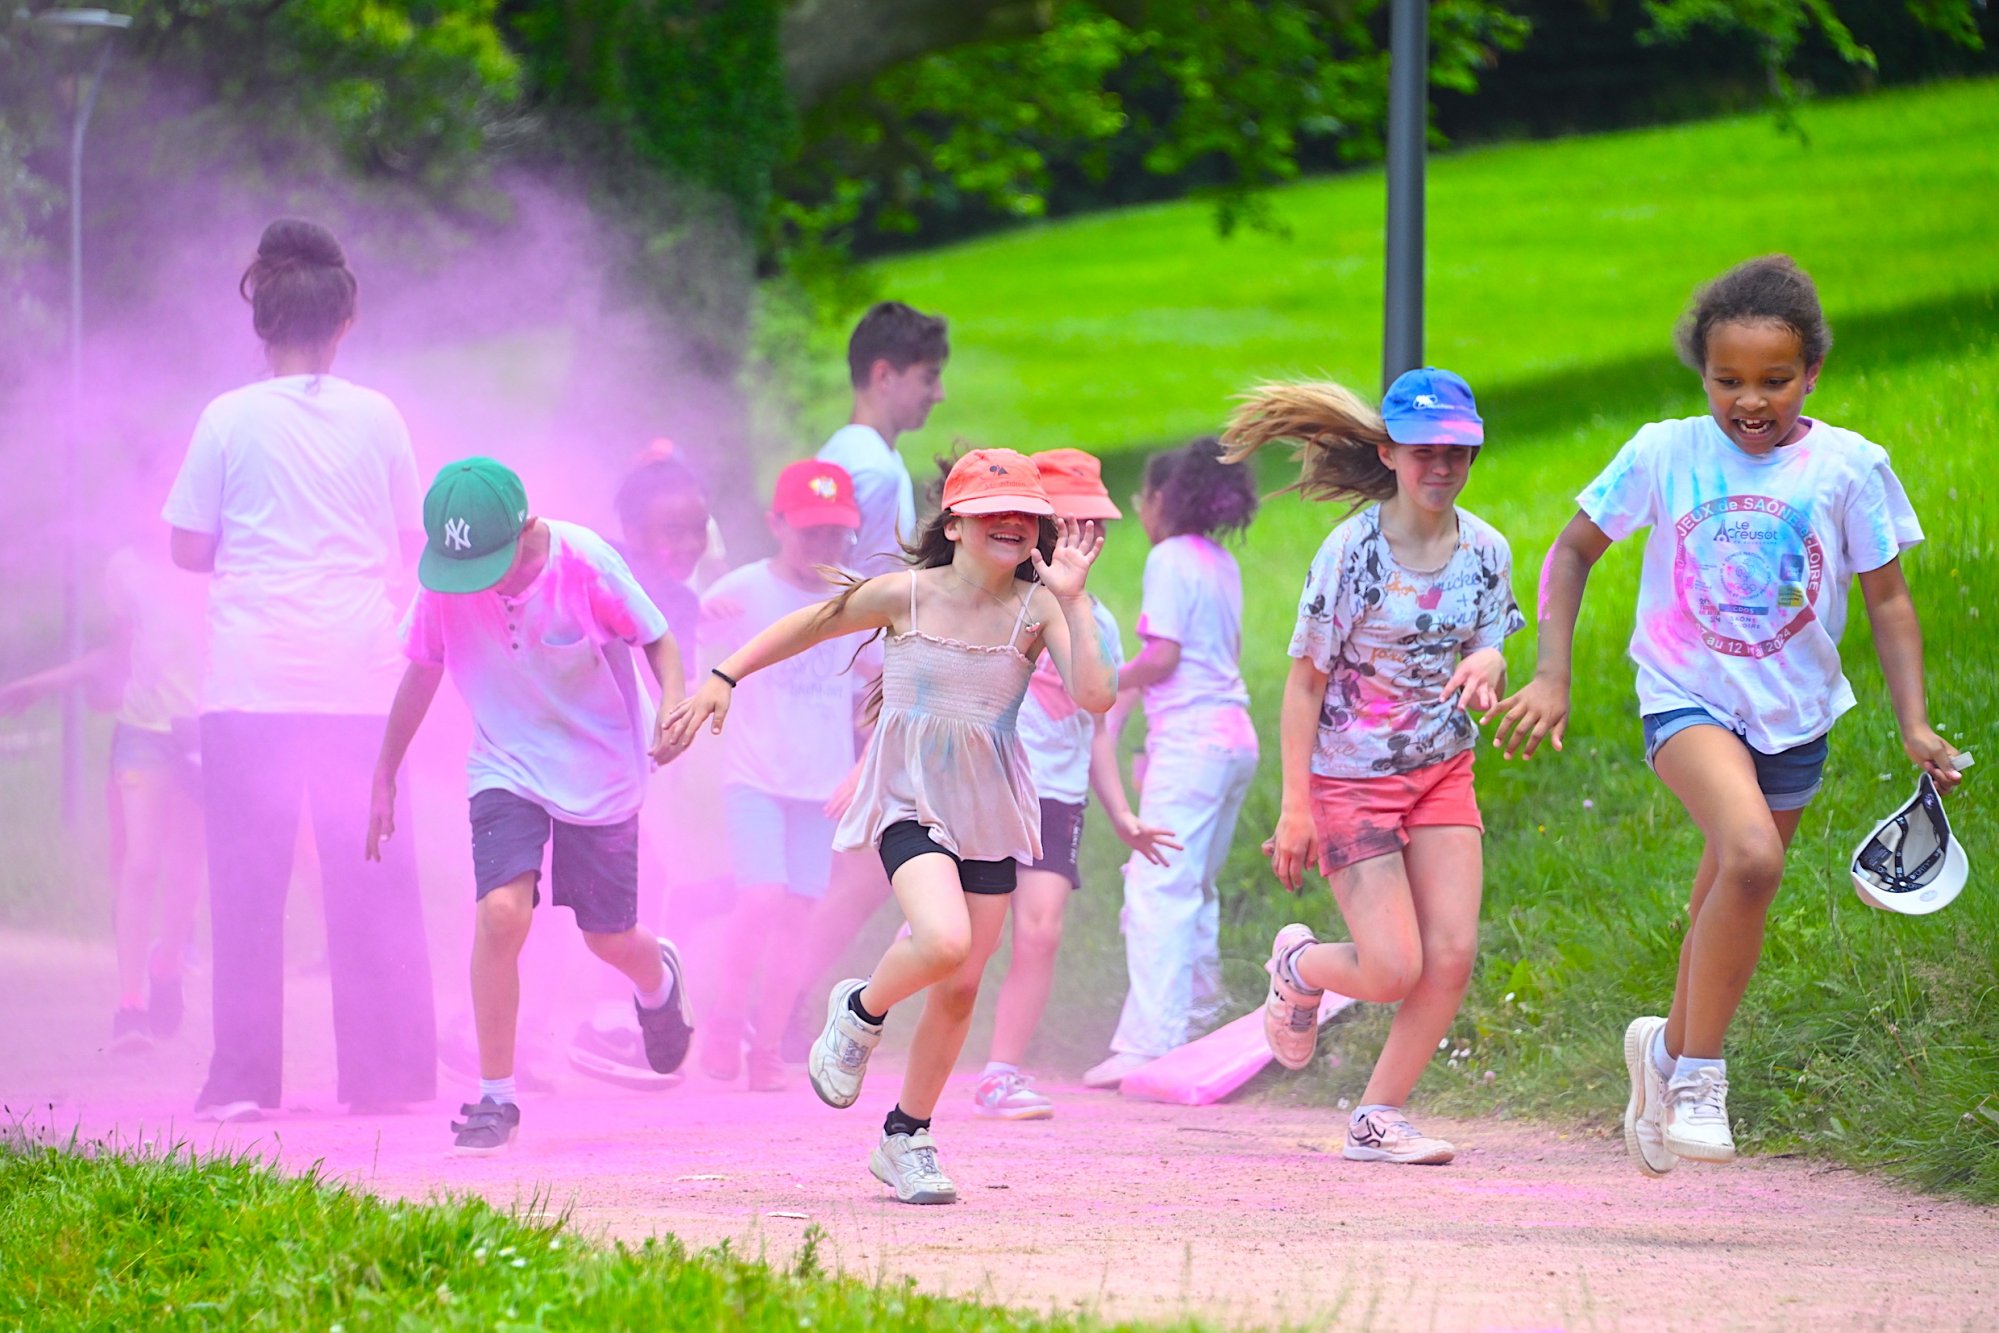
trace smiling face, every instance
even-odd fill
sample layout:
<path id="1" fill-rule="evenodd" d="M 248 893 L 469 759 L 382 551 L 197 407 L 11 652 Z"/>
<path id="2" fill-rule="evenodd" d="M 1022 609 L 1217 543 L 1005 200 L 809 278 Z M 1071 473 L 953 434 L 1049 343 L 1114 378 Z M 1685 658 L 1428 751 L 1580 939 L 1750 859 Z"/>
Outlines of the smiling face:
<path id="1" fill-rule="evenodd" d="M 1800 438 L 1805 433 L 1800 423 L 1805 396 L 1815 382 L 1820 366 L 1806 364 L 1799 334 L 1782 324 L 1733 322 L 1715 325 L 1708 331 L 1703 379 L 1711 413 L 1726 436 L 1746 453 L 1761 454 Z"/>
<path id="2" fill-rule="evenodd" d="M 983 515 L 951 515 L 945 526 L 945 536 L 956 544 L 956 554 L 971 559 L 983 566 L 1012 570 L 1028 559 L 1040 536 L 1040 518 L 1023 512 Z"/>
<path id="3" fill-rule="evenodd" d="M 1379 455 L 1383 463 L 1395 474 L 1398 497 L 1430 512 L 1444 512 L 1452 508 L 1468 479 L 1469 471 L 1479 452 L 1479 446 L 1435 444 L 1387 444 L 1380 446 Z"/>

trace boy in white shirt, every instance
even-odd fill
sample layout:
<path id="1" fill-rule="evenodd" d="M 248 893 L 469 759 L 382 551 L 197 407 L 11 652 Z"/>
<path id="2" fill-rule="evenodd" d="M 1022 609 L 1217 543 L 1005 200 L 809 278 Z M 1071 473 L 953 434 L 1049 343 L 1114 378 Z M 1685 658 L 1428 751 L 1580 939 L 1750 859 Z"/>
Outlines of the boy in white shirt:
<path id="1" fill-rule="evenodd" d="M 395 776 L 444 674 L 449 671 L 476 725 L 468 766 L 477 912 L 471 975 L 480 1058 L 480 1097 L 453 1126 L 458 1153 L 484 1155 L 504 1150 L 520 1126 L 513 1067 L 519 994 L 518 960 L 539 894 L 544 845 L 553 840 L 553 903 L 571 908 L 588 947 L 630 980 L 649 1062 L 660 1074 L 677 1070 L 691 1040 L 691 1017 L 676 951 L 637 922 L 637 817 L 652 763 L 668 756 L 626 645 L 640 645 L 667 707 L 684 692 L 678 652 L 664 618 L 608 543 L 580 526 L 530 516 L 520 478 L 492 459 L 472 458 L 445 467 L 424 500 L 426 547 L 417 568 L 421 587 L 401 631 L 408 664 L 386 726 L 371 795 L 367 853 L 374 860 L 394 828 Z"/>
<path id="2" fill-rule="evenodd" d="M 712 1078 L 733 1080 L 741 1066 L 746 1018 L 748 1029 L 748 1086 L 753 1091 L 779 1091 L 787 1084 L 777 1044 L 800 980 L 787 965 L 809 910 L 828 890 L 835 820 L 826 805 L 855 764 L 854 698 L 880 670 L 878 647 L 830 640 L 765 671 L 771 684 L 738 700 L 723 741 L 722 800 L 736 897 L 715 982 L 701 1065 Z M 780 472 L 767 520 L 779 553 L 731 572 L 715 584 L 704 598 L 703 639 L 709 661 L 718 662 L 768 626 L 794 611 L 823 602 L 838 590 L 825 571 L 846 565 L 861 521 L 848 473 L 833 464 L 806 459 Z"/>
<path id="3" fill-rule="evenodd" d="M 949 355 L 947 323 L 942 317 L 925 315 L 900 302 L 880 302 L 863 315 L 849 340 L 848 359 L 854 404 L 849 423 L 835 432 L 815 455 L 818 461 L 840 466 L 850 476 L 861 523 L 850 564 L 864 579 L 905 567 L 901 542 L 916 533 L 913 481 L 895 446 L 900 434 L 922 429 L 932 409 L 945 399 L 940 377 Z"/>

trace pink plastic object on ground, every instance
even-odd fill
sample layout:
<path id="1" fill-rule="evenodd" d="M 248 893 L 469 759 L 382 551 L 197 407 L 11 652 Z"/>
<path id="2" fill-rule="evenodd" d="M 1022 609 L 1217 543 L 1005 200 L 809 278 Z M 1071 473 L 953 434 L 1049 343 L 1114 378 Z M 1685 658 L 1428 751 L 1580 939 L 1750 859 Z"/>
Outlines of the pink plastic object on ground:
<path id="1" fill-rule="evenodd" d="M 1189 1106 L 1205 1106 L 1229 1096 L 1273 1059 L 1264 1035 L 1261 1007 L 1135 1071 L 1121 1082 L 1120 1091 L 1126 1097 Z M 1322 997 L 1318 1021 L 1323 1028 L 1330 1018 L 1354 1001 L 1329 991 Z"/>

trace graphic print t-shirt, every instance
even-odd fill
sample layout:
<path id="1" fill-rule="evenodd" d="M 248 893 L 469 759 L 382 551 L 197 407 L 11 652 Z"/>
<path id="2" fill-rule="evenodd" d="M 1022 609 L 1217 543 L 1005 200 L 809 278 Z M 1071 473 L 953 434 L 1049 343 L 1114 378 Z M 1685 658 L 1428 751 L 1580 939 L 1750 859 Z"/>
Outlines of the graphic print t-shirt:
<path id="1" fill-rule="evenodd" d="M 1381 530 L 1378 504 L 1361 511 L 1338 525 L 1321 545 L 1307 579 L 1289 653 L 1308 660 L 1328 677 L 1310 771 L 1318 777 L 1364 778 L 1405 773 L 1448 760 L 1472 747 L 1477 733 L 1471 717 L 1442 691 L 1463 656 L 1497 646 L 1525 625 L 1510 586 L 1511 548 L 1497 529 L 1459 508 L 1459 541 L 1446 563 L 1434 571 L 1411 571 L 1398 562 Z"/>
<path id="2" fill-rule="evenodd" d="M 1626 444 L 1606 470 L 1577 497 L 1582 511 L 1615 541 L 1649 526 L 1631 654 L 1636 663 L 1640 711 L 1645 714 L 1699 706 L 1732 723 L 1748 744 L 1765 754 L 1779 752 L 1818 738 L 1855 702 L 1837 653 L 1852 578 L 1885 565 L 1922 539 L 1922 530 L 1883 449 L 1853 432 L 1815 421 L 1799 442 L 1756 456 L 1740 450 L 1708 415 L 1646 425 Z"/>
<path id="3" fill-rule="evenodd" d="M 1043 652 L 1039 658 L 1018 715 L 1018 730 L 1037 793 L 1043 798 L 1073 804 L 1085 803 L 1089 788 L 1091 750 L 1097 716 L 1083 710 L 1068 693 L 1049 653 Z M 1119 626 L 1109 609 L 1092 597 L 1093 618 L 1114 672 L 1124 664 Z"/>

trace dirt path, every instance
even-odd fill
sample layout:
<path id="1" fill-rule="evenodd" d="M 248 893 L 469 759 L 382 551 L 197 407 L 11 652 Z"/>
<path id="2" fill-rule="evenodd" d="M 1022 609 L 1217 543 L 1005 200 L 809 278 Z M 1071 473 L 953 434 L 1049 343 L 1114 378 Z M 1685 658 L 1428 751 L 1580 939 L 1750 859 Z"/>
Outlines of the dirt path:
<path id="1" fill-rule="evenodd" d="M 442 1106 L 398 1117 L 354 1118 L 323 1102 L 328 1076 L 306 1040 L 293 1041 L 297 1105 L 261 1124 L 224 1129 L 187 1122 L 203 1051 L 195 1038 L 135 1059 L 104 1054 L 99 1008 L 50 1001 L 83 990 L 102 996 L 96 951 L 0 936 L 0 1101 L 38 1127 L 267 1152 L 292 1168 L 320 1162 L 329 1173 L 384 1194 L 420 1197 L 447 1190 L 568 1209 L 583 1228 L 630 1240 L 669 1230 L 697 1247 L 730 1240 L 739 1251 L 786 1260 L 812 1224 L 825 1231 L 822 1255 L 845 1270 L 1036 1309 L 1086 1309 L 1121 1317 L 1203 1316 L 1226 1324 L 1280 1322 L 1345 1329 L 1999 1329 L 1999 1212 L 1923 1198 L 1851 1172 L 1768 1158 L 1646 1181 L 1627 1165 L 1618 1141 L 1499 1122 L 1425 1123 L 1461 1145 L 1459 1160 L 1443 1169 L 1360 1166 L 1342 1161 L 1331 1114 L 1233 1105 L 1188 1112 L 1057 1086 L 1058 1118 L 1028 1125 L 977 1122 L 954 1086 L 939 1125 L 940 1144 L 965 1201 L 945 1209 L 890 1204 L 865 1172 L 865 1152 L 894 1092 L 893 1068 L 877 1069 L 859 1106 L 845 1113 L 820 1106 L 800 1078 L 790 1093 L 758 1096 L 699 1077 L 665 1093 L 624 1092 L 565 1072 L 555 1095 L 528 1101 L 523 1139 L 504 1159 L 450 1157 Z M 293 1031 L 323 1030 L 323 982 L 296 979 Z"/>

